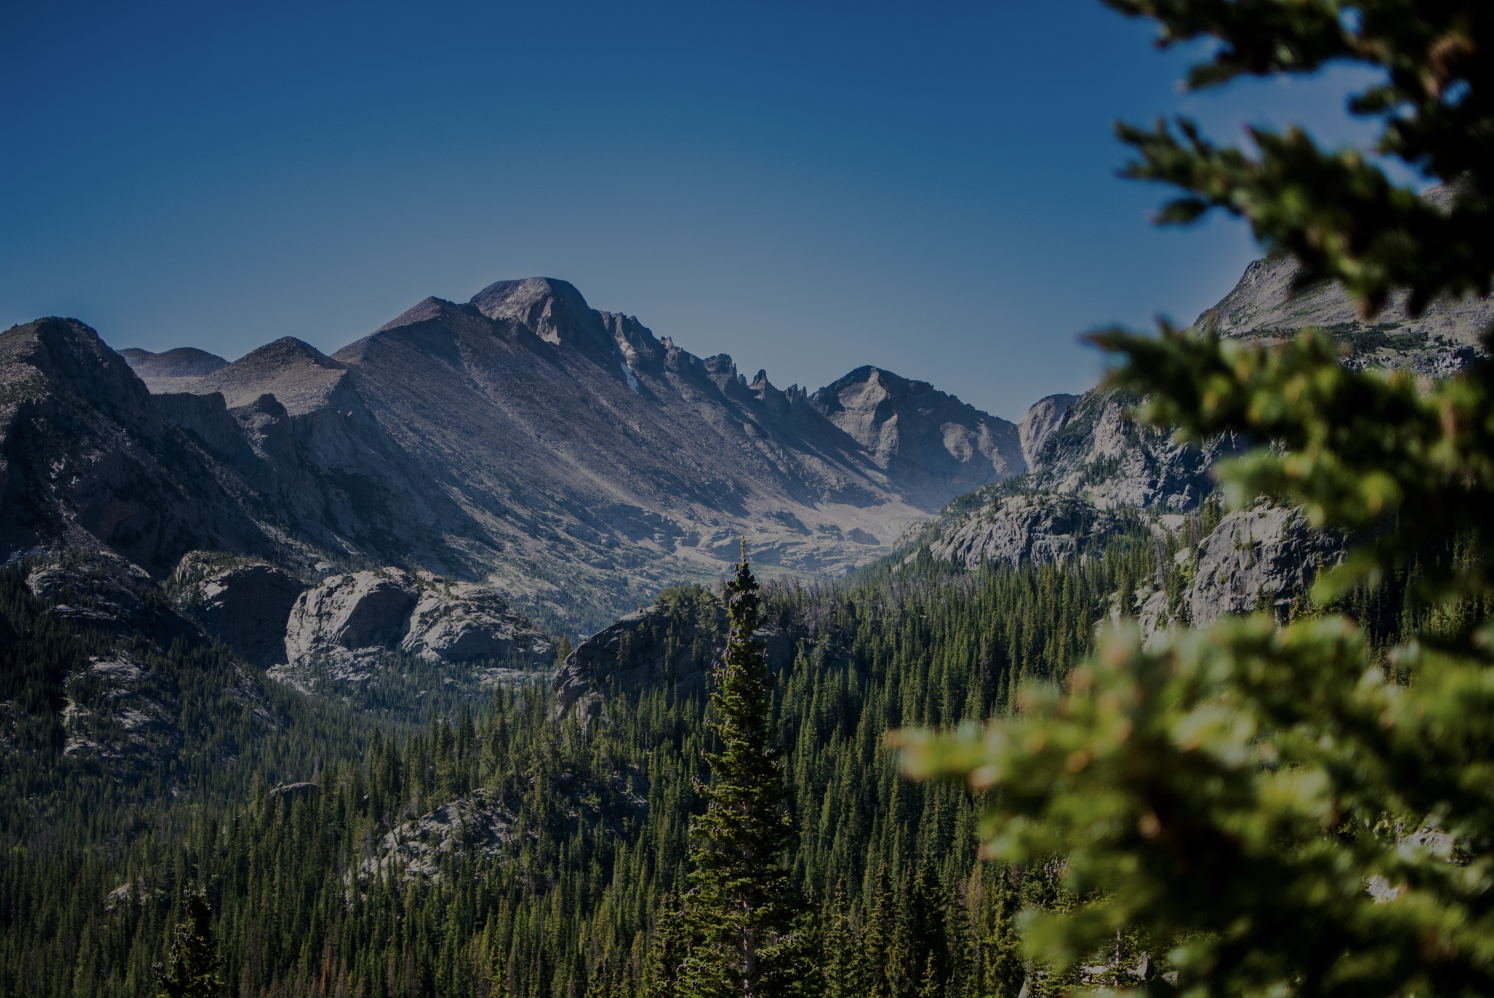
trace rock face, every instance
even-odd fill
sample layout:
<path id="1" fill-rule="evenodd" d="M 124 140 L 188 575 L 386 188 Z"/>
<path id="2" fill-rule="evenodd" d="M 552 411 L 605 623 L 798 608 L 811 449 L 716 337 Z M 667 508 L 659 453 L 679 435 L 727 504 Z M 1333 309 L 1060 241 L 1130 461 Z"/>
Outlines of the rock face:
<path id="1" fill-rule="evenodd" d="M 1056 394 L 1045 397 L 1031 407 L 1018 428 L 1021 451 L 1025 465 L 1030 468 L 1036 464 L 1039 452 L 1048 439 L 1061 427 L 1069 409 L 1081 396 L 1066 394 Z"/>
<path id="2" fill-rule="evenodd" d="M 1136 400 L 1096 389 L 1084 395 L 1051 421 L 1047 437 L 1035 452 L 1032 470 L 1021 483 L 1028 487 L 1081 496 L 1098 507 L 1126 506 L 1177 513 L 1194 507 L 1215 487 L 1208 471 L 1216 461 L 1245 447 L 1244 441 L 1228 435 L 1199 446 L 1172 442 L 1170 433 L 1135 422 L 1126 411 Z"/>
<path id="3" fill-rule="evenodd" d="M 1300 510 L 1267 506 L 1229 512 L 1210 535 L 1202 540 L 1193 556 L 1193 579 L 1183 598 L 1192 625 L 1206 627 L 1228 613 L 1250 613 L 1265 604 L 1283 617 L 1294 598 L 1311 588 L 1319 569 L 1338 563 L 1344 549 L 1340 539 L 1311 530 Z"/>
<path id="4" fill-rule="evenodd" d="M 550 681 L 558 714 L 564 716 L 579 704 L 583 713 L 600 709 L 599 694 L 614 687 L 626 693 L 648 687 L 673 687 L 676 697 L 702 696 L 718 651 L 726 645 L 727 611 L 706 591 L 698 590 L 682 599 L 669 599 L 669 593 L 653 606 L 629 614 L 585 640 L 567 657 Z M 758 635 L 766 640 L 770 669 L 776 672 L 793 659 L 794 643 L 790 636 L 770 626 Z"/>
<path id="5" fill-rule="evenodd" d="M 1097 389 L 1082 396 L 1049 396 L 1033 406 L 1019 428 L 1031 463 L 1026 474 L 986 487 L 949 505 L 926 530 L 911 537 L 914 544 L 927 544 L 934 557 L 975 568 L 983 561 L 1016 565 L 1026 558 L 1041 563 L 1071 557 L 1101 543 L 1119 524 L 1116 511 L 1130 509 L 1176 514 L 1191 511 L 1215 486 L 1209 472 L 1215 461 L 1243 449 L 1245 441 L 1224 436 L 1201 446 L 1177 444 L 1164 432 L 1137 423 L 1126 414 L 1130 399 Z"/>
<path id="6" fill-rule="evenodd" d="M 422 593 L 412 613 L 401 646 L 405 651 L 429 659 L 456 662 L 487 658 L 505 659 L 518 658 L 536 665 L 548 664 L 553 651 L 549 639 L 520 620 L 496 590 L 468 583 L 448 583 L 432 578 L 432 587 Z"/>
<path id="7" fill-rule="evenodd" d="M 300 667 L 319 655 L 346 664 L 397 648 L 408 631 L 410 613 L 416 605 L 419 595 L 414 580 L 401 570 L 389 569 L 336 576 L 300 594 L 291 611 L 284 639 L 286 662 Z"/>
<path id="8" fill-rule="evenodd" d="M 45 319 L 0 333 L 0 560 L 61 548 L 110 551 L 162 578 L 189 549 L 202 548 L 266 556 L 277 548 L 264 525 L 250 512 L 248 490 L 187 433 L 162 416 L 139 377 L 89 327 L 72 319 Z"/>
<path id="9" fill-rule="evenodd" d="M 267 565 L 257 564 L 213 568 L 188 555 L 177 571 L 177 578 L 187 584 L 180 601 L 201 624 L 206 631 L 225 643 L 246 661 L 263 668 L 285 661 L 285 638 L 291 610 L 308 586 L 290 574 Z"/>
<path id="10" fill-rule="evenodd" d="M 395 567 L 333 576 L 301 594 L 290 611 L 284 638 L 285 661 L 294 669 L 303 669 L 319 658 L 326 660 L 339 678 L 354 678 L 370 660 L 390 652 L 403 651 L 431 659 L 460 662 L 481 658 L 517 659 L 531 667 L 547 664 L 553 652 L 547 637 L 527 624 L 493 589 L 470 584 L 452 583 L 426 572 L 415 577 Z"/>
<path id="11" fill-rule="evenodd" d="M 936 558 L 977 569 L 984 559 L 993 565 L 1005 563 L 1015 567 L 1028 560 L 1041 564 L 1074 557 L 1103 542 L 1116 523 L 1113 516 L 1076 497 L 1056 494 L 1020 494 L 1000 499 L 930 541 L 929 550 Z"/>
<path id="12" fill-rule="evenodd" d="M 1369 319 L 1362 318 L 1340 282 L 1320 281 L 1299 290 L 1294 288 L 1301 268 L 1290 255 L 1251 262 L 1235 288 L 1219 304 L 1201 314 L 1194 325 L 1211 327 L 1222 336 L 1247 338 L 1291 336 L 1306 326 L 1322 327 L 1343 344 L 1349 366 L 1406 368 L 1435 378 L 1450 375 L 1484 354 L 1479 338 L 1494 322 L 1494 298 L 1444 298 L 1432 301 L 1419 317 L 1406 313 L 1407 291 L 1395 291 L 1379 314 Z M 1423 193 L 1422 198 L 1442 206 L 1450 206 L 1454 194 L 1446 183 Z"/>

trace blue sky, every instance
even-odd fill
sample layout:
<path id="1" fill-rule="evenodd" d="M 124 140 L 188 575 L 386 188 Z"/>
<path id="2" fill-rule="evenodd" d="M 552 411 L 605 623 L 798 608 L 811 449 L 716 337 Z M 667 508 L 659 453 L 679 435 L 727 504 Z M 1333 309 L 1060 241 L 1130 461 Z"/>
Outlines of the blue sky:
<path id="1" fill-rule="evenodd" d="M 1092 386 L 1100 361 L 1075 336 L 1104 323 L 1146 324 L 1158 312 L 1186 322 L 1227 293 L 1255 252 L 1245 227 L 1222 217 L 1185 230 L 1155 230 L 1145 222 L 1166 191 L 1114 177 L 1125 155 L 1110 130 L 1115 118 L 1150 123 L 1159 113 L 1194 113 L 1217 140 L 1238 140 L 1243 123 L 1305 122 L 1325 144 L 1364 143 L 1373 131 L 1343 114 L 1343 93 L 1363 77 L 1344 69 L 1313 80 L 1239 85 L 1206 97 L 1178 92 L 1185 53 L 1156 53 L 1149 24 L 1127 21 L 1092 0 L 926 4 L 251 3 L 110 5 L 61 1 L 0 8 L 0 327 L 54 313 L 84 319 L 115 348 L 197 346 L 231 358 L 290 334 L 330 352 L 368 333 L 428 294 L 463 301 L 492 280 L 540 275 L 570 279 L 594 307 L 626 312 L 700 356 L 728 351 L 748 375 L 763 366 L 775 384 L 817 388 L 864 362 L 926 381 L 1012 420 L 1042 395 Z"/>

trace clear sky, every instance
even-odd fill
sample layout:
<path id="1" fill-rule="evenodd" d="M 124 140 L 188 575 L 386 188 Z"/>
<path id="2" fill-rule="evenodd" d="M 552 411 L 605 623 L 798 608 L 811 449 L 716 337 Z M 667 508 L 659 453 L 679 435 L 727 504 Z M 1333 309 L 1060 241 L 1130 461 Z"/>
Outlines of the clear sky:
<path id="1" fill-rule="evenodd" d="M 1179 93 L 1184 53 L 1156 53 L 1150 25 L 1125 20 L 1092 0 L 965 3 L 322 3 L 55 3 L 0 5 L 0 328 L 48 314 L 77 316 L 117 348 L 195 346 L 232 358 L 288 334 L 330 352 L 370 332 L 428 294 L 463 301 L 493 280 L 539 275 L 571 280 L 594 307 L 629 313 L 697 355 L 729 352 L 748 376 L 762 366 L 775 384 L 817 388 L 866 362 L 927 382 L 1012 420 L 1042 395 L 1092 386 L 1100 364 L 1075 336 L 1110 321 L 1145 325 L 1157 312 L 1187 322 L 1228 292 L 1255 251 L 1244 226 L 1221 218 L 1186 230 L 1154 230 L 1145 221 L 1166 191 L 1114 177 L 1126 154 L 1110 130 L 1116 117 L 1149 124 L 1159 113 L 1196 113 L 1217 140 L 1238 140 L 1242 123 L 1302 120 L 1326 143 L 1362 142 L 1371 131 L 1342 112 L 1348 69 L 1310 81 L 1242 85 L 1206 99 Z"/>

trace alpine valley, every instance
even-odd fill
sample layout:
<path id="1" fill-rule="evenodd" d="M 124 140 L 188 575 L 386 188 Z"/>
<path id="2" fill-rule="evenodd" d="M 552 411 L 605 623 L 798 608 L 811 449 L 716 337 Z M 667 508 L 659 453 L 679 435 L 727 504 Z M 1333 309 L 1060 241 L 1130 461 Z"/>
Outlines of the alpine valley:
<path id="1" fill-rule="evenodd" d="M 941 728 L 1012 711 L 1022 683 L 1059 683 L 1108 620 L 1134 619 L 1143 635 L 1261 609 L 1284 621 L 1309 610 L 1311 581 L 1342 552 L 1342 539 L 1313 531 L 1299 511 L 1266 503 L 1224 510 L 1210 468 L 1246 445 L 1228 437 L 1186 446 L 1128 416 L 1133 400 L 1100 390 L 1038 399 L 1019 426 L 929 386 L 867 365 L 814 392 L 740 374 L 728 355 L 699 358 L 625 314 L 595 310 L 565 280 L 495 282 L 462 305 L 432 297 L 331 356 L 283 337 L 231 363 L 201 349 L 116 350 L 78 318 L 44 318 L 0 333 L 0 942 L 0 993 L 54 996 L 155 995 L 187 888 L 205 892 L 217 993 L 226 996 L 636 996 L 669 994 L 669 907 L 687 886 L 691 818 L 704 810 L 707 697 L 728 626 L 719 583 L 745 548 L 761 579 L 775 727 L 796 831 L 789 872 L 806 899 L 802 923 L 820 975 L 811 994 L 894 997 L 1056 995 L 1074 982 L 1125 989 L 1151 980 L 1150 958 L 1082 969 L 1082 981 L 1061 981 L 1017 956 L 1018 909 L 1064 904 L 1056 869 L 1002 870 L 977 859 L 978 800 L 963 785 L 904 781 L 882 735 L 907 724 Z M 1494 320 L 1488 300 L 1442 301 L 1413 321 L 1397 301 L 1372 324 L 1356 318 L 1341 287 L 1320 284 L 1295 293 L 1292 265 L 1263 259 L 1198 324 L 1223 336 L 1270 341 L 1312 324 L 1329 330 L 1353 367 L 1400 367 L 1434 379 L 1481 361 L 1477 334 Z M 1380 643 L 1400 634 L 1405 578 L 1387 578 L 1342 606 Z"/>

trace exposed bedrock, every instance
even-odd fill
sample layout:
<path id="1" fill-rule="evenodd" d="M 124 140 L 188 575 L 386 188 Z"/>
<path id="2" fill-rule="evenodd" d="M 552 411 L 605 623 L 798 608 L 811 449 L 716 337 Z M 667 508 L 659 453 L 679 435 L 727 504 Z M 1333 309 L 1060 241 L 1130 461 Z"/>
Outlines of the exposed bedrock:
<path id="1" fill-rule="evenodd" d="M 425 571 L 413 576 L 395 567 L 333 576 L 300 595 L 290 613 L 284 640 L 286 659 L 291 666 L 302 667 L 321 655 L 340 665 L 398 650 L 428 658 L 456 662 L 490 658 L 520 658 L 530 665 L 545 665 L 553 653 L 549 638 L 512 610 L 494 589 L 468 583 L 452 583 Z"/>
<path id="2" fill-rule="evenodd" d="M 1270 505 L 1228 513 L 1211 534 L 1202 540 L 1193 556 L 1193 579 L 1183 599 L 1192 624 L 1206 627 L 1228 613 L 1245 613 L 1268 607 L 1283 615 L 1295 597 L 1311 588 L 1320 568 L 1331 566 L 1341 559 L 1344 548 L 1341 538 L 1312 530 L 1301 510 Z"/>

